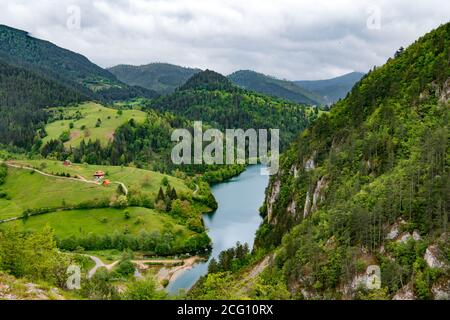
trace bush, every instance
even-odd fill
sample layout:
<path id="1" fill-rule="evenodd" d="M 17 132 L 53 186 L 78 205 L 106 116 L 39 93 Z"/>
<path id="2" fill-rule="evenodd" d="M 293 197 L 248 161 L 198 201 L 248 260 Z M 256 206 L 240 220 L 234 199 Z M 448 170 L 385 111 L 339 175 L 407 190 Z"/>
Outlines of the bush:
<path id="1" fill-rule="evenodd" d="M 131 260 L 128 259 L 120 261 L 115 271 L 119 274 L 123 276 L 128 276 L 134 274 L 135 270 L 135 267 Z"/>
<path id="2" fill-rule="evenodd" d="M 105 268 L 100 268 L 95 274 L 92 278 L 82 282 L 82 287 L 80 292 L 83 297 L 93 300 L 114 300 L 119 299 L 119 295 L 110 275 Z"/>
<path id="3" fill-rule="evenodd" d="M 154 278 L 148 277 L 141 280 L 136 280 L 132 282 L 128 285 L 123 297 L 126 300 L 161 300 L 166 298 L 167 294 L 163 291 L 158 290 Z"/>
<path id="4" fill-rule="evenodd" d="M 70 131 L 64 131 L 59 137 L 59 138 L 63 143 L 66 142 L 70 140 Z"/>
<path id="5" fill-rule="evenodd" d="M 126 196 L 122 195 L 118 197 L 110 203 L 110 206 L 114 208 L 124 208 L 128 206 L 128 200 Z"/>

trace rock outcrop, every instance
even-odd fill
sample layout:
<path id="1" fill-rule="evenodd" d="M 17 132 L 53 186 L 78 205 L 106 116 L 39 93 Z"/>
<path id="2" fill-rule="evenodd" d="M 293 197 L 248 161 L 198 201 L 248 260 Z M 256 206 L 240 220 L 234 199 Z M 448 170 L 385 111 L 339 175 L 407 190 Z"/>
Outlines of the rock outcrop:
<path id="1" fill-rule="evenodd" d="M 445 267 L 445 263 L 440 260 L 440 253 L 438 247 L 435 245 L 430 245 L 426 250 L 425 254 L 424 255 L 424 259 L 429 267 L 432 268 L 443 268 Z"/>
<path id="2" fill-rule="evenodd" d="M 267 210 L 268 222 L 272 222 L 273 210 L 273 206 L 277 199 L 279 195 L 281 188 L 281 182 L 280 177 L 277 176 L 272 186 L 271 191 L 268 197 L 267 202 Z"/>
<path id="3" fill-rule="evenodd" d="M 306 217 L 311 214 L 315 212 L 318 208 L 319 203 L 324 200 L 324 190 L 327 186 L 328 185 L 327 181 L 325 177 L 322 177 L 317 183 L 313 194 L 312 199 L 309 191 L 307 192 L 305 202 L 303 216 Z"/>
<path id="4" fill-rule="evenodd" d="M 400 288 L 402 289 L 398 290 L 396 294 L 394 295 L 393 300 L 416 300 L 416 297 L 414 293 L 413 287 L 411 283 L 410 283 Z"/>

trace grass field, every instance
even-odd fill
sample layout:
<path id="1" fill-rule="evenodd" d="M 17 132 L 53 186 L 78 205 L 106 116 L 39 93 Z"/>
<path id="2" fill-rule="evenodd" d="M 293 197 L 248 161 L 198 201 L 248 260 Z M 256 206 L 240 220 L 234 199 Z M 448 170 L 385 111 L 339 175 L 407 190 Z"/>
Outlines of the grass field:
<path id="1" fill-rule="evenodd" d="M 124 183 L 129 190 L 138 189 L 142 192 L 146 193 L 150 193 L 155 196 L 159 190 L 162 180 L 166 176 L 170 184 L 178 192 L 193 193 L 185 184 L 183 180 L 156 172 L 147 170 L 130 167 L 112 166 L 105 166 L 81 164 L 73 164 L 70 166 L 64 166 L 61 161 L 45 160 L 18 160 L 13 163 L 24 165 L 31 166 L 49 174 L 56 173 L 68 173 L 72 176 L 81 176 L 88 180 L 93 180 L 93 174 L 98 170 L 102 170 L 107 174 L 106 179 L 113 181 L 118 181 Z"/>
<path id="2" fill-rule="evenodd" d="M 61 178 L 48 177 L 26 170 L 21 169 L 9 168 L 6 182 L 0 186 L 0 191 L 4 192 L 8 195 L 0 200 L 0 219 L 20 216 L 25 209 L 29 209 L 47 207 L 61 207 L 64 201 L 67 206 L 74 205 L 84 201 L 96 199 L 110 199 L 116 192 L 116 187 L 104 187 L 79 181 L 74 181 Z"/>
<path id="3" fill-rule="evenodd" d="M 73 146 L 78 146 L 83 139 L 86 143 L 90 139 L 94 142 L 97 138 L 104 146 L 112 139 L 117 128 L 132 119 L 139 123 L 145 122 L 146 117 L 146 113 L 139 110 L 123 110 L 121 116 L 117 110 L 105 107 L 96 103 L 90 102 L 74 107 L 68 107 L 63 109 L 53 108 L 49 110 L 56 113 L 61 111 L 64 117 L 74 119 L 58 120 L 48 124 L 45 128 L 47 135 L 43 140 L 44 146 L 50 139 L 57 139 L 65 132 L 70 132 L 70 139 L 65 144 L 66 147 Z M 102 120 L 100 126 L 96 126 L 98 119 Z M 72 122 L 74 128 L 69 128 Z"/>
<path id="4" fill-rule="evenodd" d="M 63 239 L 73 236 L 86 236 L 91 233 L 98 235 L 112 234 L 117 231 L 123 233 L 126 227 L 130 234 L 137 235 L 141 230 L 145 230 L 149 232 L 157 231 L 170 230 L 176 236 L 184 238 L 195 233 L 178 224 L 168 214 L 162 214 L 150 209 L 130 207 L 125 209 L 115 209 L 111 208 L 99 209 L 77 210 L 63 211 L 30 217 L 26 220 L 15 221 L 1 224 L 0 228 L 8 227 L 14 225 L 23 230 L 30 231 L 41 231 L 47 224 L 54 229 L 55 234 L 58 238 Z M 130 219 L 125 219 L 124 211 L 127 210 L 130 214 Z"/>

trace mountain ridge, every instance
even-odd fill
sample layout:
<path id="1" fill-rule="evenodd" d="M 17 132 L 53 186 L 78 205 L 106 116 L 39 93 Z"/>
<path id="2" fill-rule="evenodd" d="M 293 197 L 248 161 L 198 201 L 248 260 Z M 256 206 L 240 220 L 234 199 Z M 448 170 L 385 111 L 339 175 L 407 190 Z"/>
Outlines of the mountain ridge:
<path id="1" fill-rule="evenodd" d="M 329 104 L 332 104 L 336 102 L 340 99 L 344 98 L 351 89 L 365 74 L 361 72 L 352 72 L 336 77 L 328 79 L 318 80 L 297 80 L 293 82 L 299 85 L 304 88 L 322 96 L 325 101 Z"/>
<path id="2" fill-rule="evenodd" d="M 58 46 L 48 41 L 39 39 L 32 36 L 27 32 L 4 25 L 0 25 L 0 58 L 9 64 L 28 69 L 39 74 L 43 77 L 52 79 L 81 92 L 85 95 L 95 99 L 107 101 L 124 99 L 141 95 L 148 97 L 156 97 L 157 94 L 147 89 L 130 86 L 118 80 L 113 74 L 93 63 L 86 57 L 80 54 Z"/>
<path id="3" fill-rule="evenodd" d="M 138 66 L 122 64 L 107 69 L 112 73 L 120 80 L 130 85 L 138 85 L 145 88 L 153 90 L 161 94 L 166 94 L 171 93 L 181 86 L 191 77 L 195 74 L 202 71 L 201 69 L 184 67 L 167 63 L 161 63 L 157 62 Z"/>
<path id="4" fill-rule="evenodd" d="M 299 103 L 311 105 L 321 105 L 325 103 L 322 98 L 314 93 L 303 88 L 290 81 L 277 79 L 277 78 L 250 70 L 240 70 L 228 75 L 228 78 L 235 84 L 245 89 L 254 91 Z"/>

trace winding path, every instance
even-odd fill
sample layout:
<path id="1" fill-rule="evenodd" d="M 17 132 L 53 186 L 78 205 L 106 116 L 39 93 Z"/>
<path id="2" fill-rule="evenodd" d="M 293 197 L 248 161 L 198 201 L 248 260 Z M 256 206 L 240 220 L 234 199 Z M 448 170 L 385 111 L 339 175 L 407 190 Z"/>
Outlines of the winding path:
<path id="1" fill-rule="evenodd" d="M 34 168 L 24 165 L 20 165 L 5 161 L 0 160 L 0 164 L 4 164 L 8 166 L 13 168 L 26 170 L 33 171 L 41 175 L 48 177 L 68 180 L 85 183 L 92 184 L 99 186 L 102 184 L 98 181 L 88 180 L 81 175 L 77 175 L 77 178 L 71 177 L 66 177 L 50 174 Z M 129 195 L 128 194 L 128 189 L 124 183 L 119 181 L 114 181 L 113 183 L 121 185 L 123 191 L 125 196 Z M 12 217 L 4 220 L 0 220 L 0 223 L 4 223 L 20 219 L 23 217 Z"/>
<path id="2" fill-rule="evenodd" d="M 138 270 L 146 270 L 151 266 L 148 264 L 155 264 L 170 268 L 158 273 L 157 277 L 159 280 L 166 279 L 170 280 L 175 274 L 187 269 L 191 268 L 200 258 L 196 256 L 186 259 L 157 259 L 135 260 L 130 261 L 135 264 Z M 97 269 L 104 267 L 109 271 L 113 269 L 120 261 L 119 260 L 115 261 L 110 264 L 106 264 L 99 258 L 95 256 L 89 255 L 85 255 L 95 262 L 95 266 L 89 270 L 87 277 L 90 278 L 99 270 Z M 140 272 L 137 273 L 140 275 Z"/>
<path id="3" fill-rule="evenodd" d="M 10 167 L 32 171 L 33 171 L 40 174 L 44 176 L 62 179 L 64 179 L 81 182 L 93 184 L 98 185 L 100 185 L 100 183 L 96 181 L 86 180 L 86 179 L 82 177 L 78 178 L 69 177 L 65 177 L 49 174 L 34 168 L 23 165 L 17 165 L 12 163 L 6 162 L 1 162 L 3 163 Z"/>
<path id="4" fill-rule="evenodd" d="M 77 175 L 77 178 L 69 177 L 64 177 L 51 174 L 47 173 L 31 167 L 24 165 L 19 165 L 7 162 L 0 161 L 0 163 L 5 163 L 7 166 L 20 169 L 23 169 L 36 172 L 44 176 L 56 178 L 64 179 L 81 182 L 98 185 L 101 185 L 101 183 L 97 181 L 89 180 L 80 175 Z M 119 181 L 115 181 L 111 183 L 120 184 L 125 195 L 128 195 L 128 189 L 124 183 Z"/>
<path id="5" fill-rule="evenodd" d="M 92 276 L 96 273 L 98 269 L 103 267 L 107 269 L 108 271 L 112 270 L 113 267 L 119 263 L 119 261 L 116 261 L 108 265 L 107 265 L 101 261 L 102 260 L 97 257 L 93 256 L 88 256 L 95 262 L 95 266 L 88 272 L 88 278 L 92 278 Z"/>

